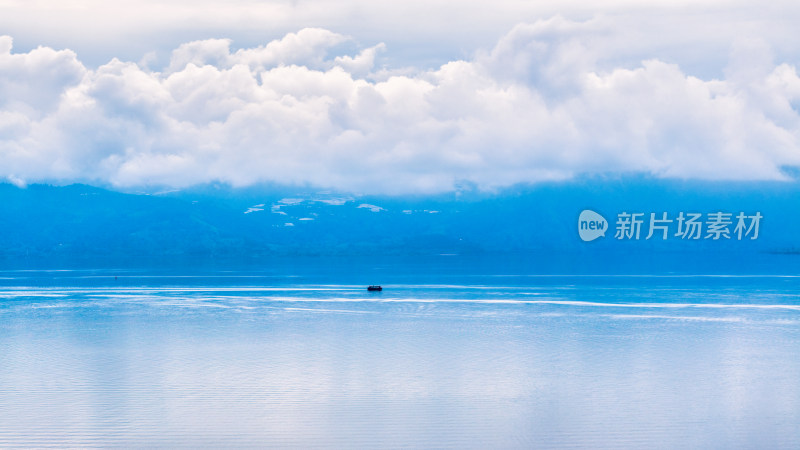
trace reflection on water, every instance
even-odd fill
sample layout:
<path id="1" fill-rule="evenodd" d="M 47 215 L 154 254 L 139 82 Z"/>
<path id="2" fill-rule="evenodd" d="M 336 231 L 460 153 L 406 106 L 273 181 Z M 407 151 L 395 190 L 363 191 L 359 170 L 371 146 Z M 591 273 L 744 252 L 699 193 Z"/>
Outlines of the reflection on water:
<path id="1" fill-rule="evenodd" d="M 800 448 L 800 324 L 799 279 L 788 277 L 615 277 L 510 277 L 446 279 L 444 284 L 412 285 L 398 281 L 380 293 L 368 293 L 362 285 L 315 284 L 291 278 L 229 274 L 199 277 L 125 273 L 119 280 L 80 272 L 63 274 L 4 272 L 0 286 L 0 446 L 111 446 L 408 447 L 507 448 L 519 447 Z"/>

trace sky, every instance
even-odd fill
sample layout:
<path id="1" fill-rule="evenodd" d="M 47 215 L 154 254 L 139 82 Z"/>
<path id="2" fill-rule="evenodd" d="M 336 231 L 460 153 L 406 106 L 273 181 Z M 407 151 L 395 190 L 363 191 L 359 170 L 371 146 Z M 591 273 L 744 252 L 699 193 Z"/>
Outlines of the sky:
<path id="1" fill-rule="evenodd" d="M 656 178 L 716 180 L 791 180 L 800 165 L 800 45 L 795 29 L 800 17 L 800 3 L 779 0 L 765 5 L 750 1 L 603 1 L 525 2 L 516 0 L 448 2 L 440 0 L 397 2 L 353 0 L 263 1 L 0 1 L 0 179 L 16 184 L 81 182 L 121 189 L 156 187 L 182 188 L 216 181 L 237 187 L 265 183 L 318 187 L 365 194 L 422 194 L 447 192 L 467 185 L 490 191 L 521 183 L 572 179 L 588 174 L 642 174 Z"/>

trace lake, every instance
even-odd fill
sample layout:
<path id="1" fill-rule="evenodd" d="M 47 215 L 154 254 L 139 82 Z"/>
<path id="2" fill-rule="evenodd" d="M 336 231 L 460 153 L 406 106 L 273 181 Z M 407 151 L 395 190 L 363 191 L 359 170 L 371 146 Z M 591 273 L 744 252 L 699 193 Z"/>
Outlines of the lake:
<path id="1" fill-rule="evenodd" d="M 136 268 L 58 267 L 3 268 L 0 276 L 0 447 L 149 447 L 524 448 L 799 448 L 800 440 L 800 284 L 793 258 L 746 273 L 717 267 L 708 271 L 653 271 L 641 265 L 602 274 L 551 265 L 549 270 L 509 262 L 442 259 L 374 263 L 360 259 L 288 259 L 235 267 L 223 265 L 157 264 Z M 367 284 L 383 284 L 383 292 L 367 292 Z"/>

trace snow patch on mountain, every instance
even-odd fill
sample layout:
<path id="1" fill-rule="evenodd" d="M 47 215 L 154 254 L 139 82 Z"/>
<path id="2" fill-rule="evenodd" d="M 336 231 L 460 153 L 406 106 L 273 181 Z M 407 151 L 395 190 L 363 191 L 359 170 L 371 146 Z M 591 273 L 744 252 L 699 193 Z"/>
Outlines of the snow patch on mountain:
<path id="1" fill-rule="evenodd" d="M 368 209 L 372 212 L 376 212 L 386 211 L 386 209 L 375 205 L 363 203 L 356 208 L 364 208 Z"/>
<path id="2" fill-rule="evenodd" d="M 263 211 L 265 205 L 263 204 L 259 204 L 248 208 L 244 213 L 245 214 L 249 214 L 254 212 Z"/>

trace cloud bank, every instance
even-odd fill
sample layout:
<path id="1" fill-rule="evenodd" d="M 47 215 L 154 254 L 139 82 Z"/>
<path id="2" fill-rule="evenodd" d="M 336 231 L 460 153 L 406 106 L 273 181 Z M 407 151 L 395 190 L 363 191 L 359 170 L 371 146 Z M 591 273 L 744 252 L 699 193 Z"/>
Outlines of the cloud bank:
<path id="1" fill-rule="evenodd" d="M 324 29 L 308 27 L 258 47 L 235 49 L 231 40 L 215 39 L 188 42 L 173 50 L 168 64 L 154 70 L 146 64 L 114 59 L 96 68 L 88 68 L 74 51 L 40 47 L 25 53 L 14 53 L 11 36 L 0 37 L 0 176 L 15 183 L 80 181 L 126 188 L 146 186 L 183 187 L 217 180 L 241 187 L 262 182 L 310 185 L 364 193 L 430 193 L 447 191 L 466 181 L 485 189 L 573 177 L 579 174 L 634 172 L 663 177 L 706 179 L 767 180 L 785 179 L 784 168 L 800 165 L 800 78 L 794 65 L 773 63 L 768 45 L 757 39 L 743 39 L 733 43 L 723 77 L 705 80 L 685 73 L 680 66 L 657 59 L 615 62 L 613 48 L 596 44 L 615 32 L 611 21 L 598 19 L 578 22 L 557 17 L 514 27 L 491 48 L 429 70 L 380 66 L 377 58 L 392 50 L 380 42 L 349 53 L 341 49 L 355 45 L 350 37 Z"/>

